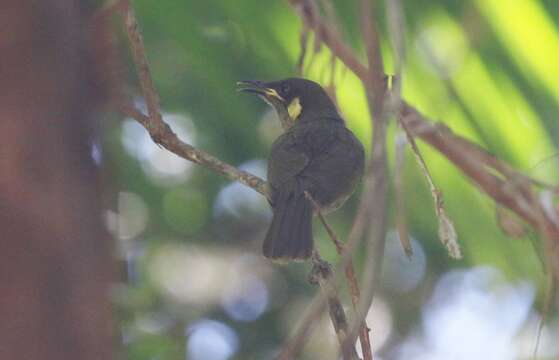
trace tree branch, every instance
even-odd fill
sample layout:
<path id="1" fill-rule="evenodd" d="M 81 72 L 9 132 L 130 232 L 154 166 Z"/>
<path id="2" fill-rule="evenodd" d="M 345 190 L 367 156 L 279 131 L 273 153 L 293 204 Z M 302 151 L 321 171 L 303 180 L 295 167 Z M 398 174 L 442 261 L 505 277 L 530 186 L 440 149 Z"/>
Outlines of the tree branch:
<path id="1" fill-rule="evenodd" d="M 412 106 L 402 100 L 398 117 L 412 135 L 420 138 L 435 148 L 472 180 L 480 189 L 500 204 L 510 209 L 526 221 L 541 234 L 545 241 L 548 255 L 547 266 L 550 275 L 553 279 L 551 283 L 556 283 L 559 269 L 559 261 L 556 256 L 559 245 L 559 224 L 553 222 L 551 215 L 546 212 L 530 185 L 545 186 L 557 193 L 557 187 L 549 187 L 514 170 L 507 164 L 491 155 L 474 143 L 453 133 L 443 125 L 436 125 L 429 121 Z M 325 45 L 353 72 L 365 83 L 370 78 L 369 69 L 363 65 L 353 51 L 345 43 L 335 28 L 326 23 L 311 5 L 312 0 L 289 0 L 290 4 L 295 8 L 305 26 L 315 32 Z M 357 215 L 350 231 L 347 249 L 351 255 L 357 245 L 369 219 L 368 215 L 371 208 L 372 186 L 366 183 L 371 179 L 366 178 L 365 192 L 362 197 Z M 372 49 L 376 41 L 366 41 L 369 65 L 375 64 L 376 53 Z M 364 39 L 372 39 L 369 25 L 365 23 L 363 27 L 365 31 Z M 350 259 L 349 255 L 342 258 L 341 266 L 345 265 Z M 361 8 L 368 9 L 370 5 L 364 2 Z"/>
<path id="2" fill-rule="evenodd" d="M 118 104 L 120 111 L 126 115 L 132 117 L 145 127 L 154 141 L 176 155 L 185 159 L 206 167 L 231 180 L 238 181 L 269 198 L 269 192 L 266 182 L 260 178 L 247 172 L 238 169 L 203 151 L 199 150 L 180 140 L 168 125 L 163 120 L 160 107 L 159 99 L 152 80 L 141 34 L 133 9 L 128 0 L 124 0 L 123 16 L 129 41 L 131 46 L 133 58 L 136 68 L 147 107 L 149 116 L 146 116 L 134 107 L 128 104 Z"/>
<path id="3" fill-rule="evenodd" d="M 312 283 L 318 283 L 322 289 L 323 295 L 327 300 L 330 315 L 340 346 L 343 344 L 347 336 L 348 330 L 348 324 L 344 309 L 338 296 L 332 270 L 331 265 L 320 258 L 319 254 L 315 251 L 313 255 L 313 268 L 309 277 L 309 278 Z M 358 360 L 358 356 L 354 346 L 351 351 L 344 355 L 343 360 Z"/>
<path id="4" fill-rule="evenodd" d="M 298 12 L 304 24 L 314 31 L 317 35 L 344 64 L 358 76 L 372 93 L 368 100 L 374 121 L 373 150 L 368 175 L 365 180 L 366 186 L 348 241 L 347 250 L 339 264 L 345 268 L 351 260 L 351 254 L 372 219 L 370 250 L 376 260 L 382 256 L 383 240 L 386 229 L 384 212 L 386 200 L 386 121 L 384 107 L 386 98 L 383 69 L 378 46 L 378 37 L 372 25 L 366 22 L 368 17 L 363 18 L 364 37 L 366 41 L 369 67 L 364 66 L 335 29 L 327 24 L 312 8 L 310 0 L 288 0 Z M 532 187 L 535 181 L 515 171 L 509 166 L 468 140 L 454 134 L 446 127 L 432 123 L 406 102 L 402 102 L 399 118 L 412 135 L 420 138 L 437 149 L 477 184 L 479 188 L 500 204 L 509 208 L 535 228 L 545 239 L 550 254 L 556 254 L 559 238 L 559 226 L 542 205 Z M 249 173 L 240 170 L 180 140 L 162 118 L 158 96 L 152 81 L 142 39 L 134 13 L 128 0 L 124 0 L 123 16 L 132 50 L 133 57 L 148 110 L 148 117 L 128 104 L 119 104 L 119 110 L 135 119 L 145 127 L 155 142 L 168 150 L 185 159 L 206 167 L 229 179 L 238 181 L 268 197 L 270 192 L 265 181 Z M 357 319 L 363 318 L 370 305 L 376 281 L 364 282 L 368 287 L 358 309 Z M 327 304 L 326 297 L 320 296 L 313 304 L 305 320 L 311 325 Z M 363 322 L 357 321 L 349 330 L 345 350 L 353 346 L 355 329 Z M 559 266 L 554 255 L 546 262 L 556 284 L 556 273 Z M 374 280 L 378 278 L 380 261 L 370 262 L 377 270 L 368 269 L 364 273 Z M 370 5 L 363 1 L 363 9 L 370 9 Z M 335 329 L 340 326 L 333 317 Z M 331 313 L 337 311 L 331 307 Z"/>
<path id="5" fill-rule="evenodd" d="M 348 330 L 347 318 L 341 302 L 338 296 L 335 283 L 332 269 L 330 264 L 322 260 L 317 250 L 314 250 L 311 260 L 313 265 L 308 277 L 310 284 L 318 284 L 321 289 L 321 295 L 317 295 L 307 309 L 305 316 L 300 320 L 296 329 L 290 337 L 286 341 L 276 359 L 279 360 L 289 360 L 293 359 L 303 346 L 313 327 L 322 314 L 326 305 L 328 304 L 329 314 L 340 345 L 344 342 Z M 344 360 L 359 360 L 354 348 L 350 353 L 343 357 Z"/>
<path id="6" fill-rule="evenodd" d="M 368 193 L 371 206 L 368 216 L 369 236 L 367 243 L 367 260 L 364 267 L 362 282 L 362 295 L 356 310 L 355 318 L 349 329 L 348 335 L 342 349 L 344 355 L 353 346 L 360 325 L 365 318 L 372 304 L 373 298 L 379 283 L 386 239 L 387 223 L 386 209 L 387 197 L 387 186 L 388 172 L 386 139 L 387 121 L 390 114 L 387 104 L 387 84 L 385 79 L 375 18 L 372 12 L 372 0 L 361 0 L 361 27 L 367 51 L 368 67 L 368 76 L 360 79 L 367 90 L 367 100 L 373 129 L 372 150 L 371 158 L 368 165 L 367 178 Z"/>
<path id="7" fill-rule="evenodd" d="M 314 250 L 312 258 L 313 267 L 309 276 L 309 282 L 320 285 L 323 296 L 316 296 L 314 300 L 308 308 L 306 315 L 300 322 L 295 332 L 286 342 L 276 360 L 285 360 L 292 359 L 304 344 L 305 340 L 309 335 L 312 327 L 321 314 L 326 304 L 328 304 L 330 317 L 332 322 L 341 347 L 346 339 L 348 331 L 347 317 L 337 294 L 336 285 L 331 265 L 322 260 L 317 250 Z M 312 203 L 314 210 L 334 243 L 339 254 L 344 254 L 343 245 L 339 240 L 333 230 L 326 221 L 320 210 L 320 207 L 311 194 L 305 191 L 305 196 Z M 359 290 L 352 263 L 350 261 L 345 269 L 346 276 L 349 282 L 353 305 L 356 306 L 359 299 Z M 368 360 L 372 359 L 371 349 L 368 334 L 368 329 L 364 321 L 361 330 L 360 336 L 364 334 L 362 342 L 366 348 L 362 349 L 364 356 L 364 360 Z M 344 354 L 344 358 L 349 360 L 358 359 L 358 356 L 354 348 L 346 354 Z"/>
<path id="8" fill-rule="evenodd" d="M 312 202 L 316 213 L 334 244 L 339 255 L 343 257 L 346 251 L 343 243 L 339 239 L 331 227 L 328 223 L 320 210 L 319 206 L 309 193 L 306 193 L 307 198 Z M 350 259 L 345 267 L 345 273 L 348 283 L 353 307 L 355 309 L 358 305 L 360 297 L 360 292 L 352 260 Z M 359 332 L 359 336 L 364 360 L 372 360 L 372 349 L 369 337 L 369 330 L 366 321 L 363 319 Z M 345 331 L 347 334 L 347 325 Z"/>
<path id="9" fill-rule="evenodd" d="M 542 211 L 530 205 L 526 206 L 526 201 L 517 199 L 504 191 L 504 183 L 513 180 L 545 187 L 548 186 L 528 177 L 513 169 L 505 162 L 493 156 L 476 144 L 465 138 L 455 134 L 442 124 L 435 124 L 420 113 L 411 105 L 403 101 L 399 120 L 404 122 L 412 135 L 421 139 L 435 148 L 499 204 L 509 208 L 530 224 L 542 234 L 547 233 L 554 243 L 559 242 L 559 227 L 546 216 L 544 220 L 543 233 L 540 221 Z M 324 43 L 344 64 L 348 68 L 362 80 L 366 80 L 368 76 L 368 70 L 359 60 L 351 49 L 347 47 L 336 30 L 331 28 L 320 18 L 320 14 L 308 13 L 311 9 L 308 5 L 309 0 L 289 0 L 305 24 L 314 24 L 311 28 L 315 33 L 320 33 Z M 357 234 L 367 220 L 358 217 L 350 234 L 350 240 L 354 229 Z M 503 177 L 497 177 L 483 168 L 487 166 L 495 170 Z M 522 192 L 532 193 L 532 191 L 525 188 Z M 366 208 L 366 204 L 362 203 L 360 208 Z M 550 187 L 553 191 L 557 191 L 557 187 Z"/>
<path id="10" fill-rule="evenodd" d="M 400 115 L 401 119 L 412 135 L 419 137 L 441 152 L 474 182 L 483 191 L 498 203 L 510 209 L 522 218 L 536 229 L 540 229 L 543 211 L 533 200 L 535 196 L 531 188 L 532 182 L 528 177 L 514 170 L 507 164 L 491 155 L 474 143 L 453 133 L 450 129 L 443 124 L 430 122 L 412 106 L 405 104 Z M 544 215 L 545 228 L 548 228 L 549 234 L 553 239 L 559 239 L 559 228 L 553 223 L 549 217 Z M 515 191 L 511 191 L 511 187 L 515 187 Z"/>
<path id="11" fill-rule="evenodd" d="M 263 179 L 223 162 L 209 154 L 181 141 L 164 120 L 161 114 L 159 99 L 152 80 L 142 38 L 134 12 L 128 0 L 123 0 L 122 6 L 114 7 L 122 10 L 125 25 L 131 48 L 134 61 L 148 110 L 148 117 L 131 104 L 123 103 L 117 104 L 119 111 L 136 120 L 144 126 L 156 144 L 160 145 L 178 156 L 203 166 L 229 179 L 238 181 L 269 198 L 270 194 L 268 185 Z M 287 359 L 301 347 L 310 327 L 321 314 L 326 304 L 328 305 L 330 317 L 339 339 L 341 343 L 347 330 L 347 321 L 343 307 L 336 293 L 332 278 L 332 271 L 329 265 L 320 259 L 317 252 L 313 258 L 313 269 L 311 273 L 313 281 L 319 284 L 324 294 L 310 310 L 300 329 L 293 338 L 288 341 L 278 359 Z M 357 359 L 357 355 L 354 353 L 345 359 L 350 360 Z M 284 117 L 284 113 L 279 116 Z"/>
<path id="12" fill-rule="evenodd" d="M 367 76 L 368 70 L 359 60 L 351 48 L 347 46 L 340 34 L 332 27 L 328 25 L 320 15 L 315 10 L 312 5 L 312 2 L 308 0 L 288 0 L 297 12 L 304 24 L 314 31 L 316 35 L 320 38 L 341 61 L 359 77 L 364 80 Z"/>
<path id="13" fill-rule="evenodd" d="M 239 182 L 253 189 L 263 195 L 269 198 L 269 190 L 266 181 L 248 172 L 239 169 L 220 160 L 219 159 L 180 140 L 168 125 L 161 119 L 162 124 L 158 126 L 152 126 L 153 119 L 145 115 L 133 106 L 128 104 L 117 104 L 121 113 L 134 119 L 144 126 L 156 143 L 162 146 L 169 151 L 184 159 L 203 166 L 215 172 L 228 179 Z"/>

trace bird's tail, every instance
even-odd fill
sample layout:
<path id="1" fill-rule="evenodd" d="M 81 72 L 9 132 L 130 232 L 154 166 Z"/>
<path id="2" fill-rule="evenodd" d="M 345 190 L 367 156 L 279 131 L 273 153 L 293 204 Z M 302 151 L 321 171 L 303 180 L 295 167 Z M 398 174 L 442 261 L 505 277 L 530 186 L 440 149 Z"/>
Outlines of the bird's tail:
<path id="1" fill-rule="evenodd" d="M 263 256 L 276 260 L 308 259 L 311 256 L 313 248 L 312 221 L 313 210 L 311 202 L 306 198 L 303 192 L 297 192 L 279 191 L 274 202 L 274 212 L 272 222 L 268 230 L 263 246 Z"/>

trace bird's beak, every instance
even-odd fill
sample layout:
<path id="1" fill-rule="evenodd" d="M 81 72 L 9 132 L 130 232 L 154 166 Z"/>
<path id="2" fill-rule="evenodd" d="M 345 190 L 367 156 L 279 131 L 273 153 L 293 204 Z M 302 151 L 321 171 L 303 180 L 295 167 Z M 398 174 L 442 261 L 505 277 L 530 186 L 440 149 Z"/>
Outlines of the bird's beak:
<path id="1" fill-rule="evenodd" d="M 258 95 L 263 96 L 266 100 L 275 102 L 279 100 L 281 103 L 285 103 L 285 99 L 279 95 L 277 91 L 269 86 L 265 83 L 261 81 L 254 81 L 249 80 L 245 81 L 241 81 L 237 82 L 238 90 L 244 92 L 254 93 Z"/>

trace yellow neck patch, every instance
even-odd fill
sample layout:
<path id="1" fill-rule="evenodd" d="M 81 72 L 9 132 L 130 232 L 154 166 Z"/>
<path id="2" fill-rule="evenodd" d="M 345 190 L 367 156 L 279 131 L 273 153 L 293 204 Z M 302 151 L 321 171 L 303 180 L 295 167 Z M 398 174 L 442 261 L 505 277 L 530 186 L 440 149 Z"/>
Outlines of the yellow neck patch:
<path id="1" fill-rule="evenodd" d="M 288 106 L 287 110 L 290 117 L 293 121 L 297 120 L 302 110 L 302 106 L 301 106 L 299 97 L 297 97 L 292 100 Z"/>

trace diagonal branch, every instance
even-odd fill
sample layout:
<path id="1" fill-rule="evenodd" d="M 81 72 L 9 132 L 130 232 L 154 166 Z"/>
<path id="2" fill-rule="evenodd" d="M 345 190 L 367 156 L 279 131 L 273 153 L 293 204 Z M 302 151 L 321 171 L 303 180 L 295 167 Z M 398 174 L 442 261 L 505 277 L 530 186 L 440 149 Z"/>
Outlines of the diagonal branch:
<path id="1" fill-rule="evenodd" d="M 304 316 L 299 322 L 292 336 L 286 341 L 275 360 L 290 360 L 295 358 L 309 336 L 313 327 L 322 314 L 328 304 L 329 314 L 340 345 L 342 344 L 346 337 L 348 324 L 345 312 L 337 293 L 333 272 L 330 264 L 322 260 L 317 250 L 315 250 L 311 259 L 313 266 L 308 277 L 309 282 L 320 286 L 322 295 L 316 296 L 308 307 Z M 358 360 L 359 358 L 354 348 L 353 351 L 343 358 L 345 360 Z M 306 193 L 307 197 L 317 206 L 308 193 Z"/>
<path id="2" fill-rule="evenodd" d="M 130 104 L 118 104 L 118 110 L 136 120 L 145 127 L 155 142 L 178 156 L 203 166 L 229 179 L 238 181 L 269 198 L 270 193 L 267 183 L 259 177 L 238 169 L 180 140 L 177 136 L 163 119 L 158 96 L 152 80 L 142 38 L 134 12 L 128 0 L 123 0 L 121 8 L 131 48 L 133 57 L 148 110 L 148 117 Z M 333 285 L 333 276 L 332 269 L 319 259 L 317 254 L 313 259 L 313 278 L 320 286 L 325 296 L 318 297 L 305 318 L 303 324 L 298 331 L 303 336 L 296 336 L 289 340 L 286 346 L 280 355 L 279 359 L 288 359 L 303 343 L 305 338 L 309 331 L 309 325 L 314 324 L 327 305 L 333 325 L 341 342 L 344 338 L 347 328 L 347 319 L 343 308 Z M 353 353 L 346 360 L 357 360 L 357 355 Z"/>
<path id="3" fill-rule="evenodd" d="M 553 216 L 544 207 L 532 187 L 535 181 L 513 170 L 509 165 L 494 157 L 470 141 L 454 134 L 444 126 L 433 124 L 403 100 L 399 117 L 413 136 L 420 138 L 434 147 L 451 161 L 483 191 L 500 204 L 509 208 L 529 223 L 544 237 L 549 254 L 556 254 L 559 240 L 559 225 L 553 221 Z M 372 228 L 371 238 L 378 239 L 385 230 L 384 215 L 378 215 L 380 204 L 386 202 L 386 161 L 384 108 L 385 86 L 382 82 L 384 75 L 374 64 L 382 64 L 371 55 L 380 56 L 378 49 L 374 51 L 368 50 L 369 68 L 362 64 L 351 48 L 346 45 L 339 33 L 310 8 L 310 0 L 288 0 L 298 12 L 302 20 L 333 53 L 366 84 L 367 89 L 375 89 L 369 100 L 376 126 L 374 133 L 373 154 L 369 170 L 383 175 L 366 178 L 366 188 L 348 241 L 347 252 L 342 257 L 341 266 L 345 268 L 358 241 L 351 241 L 361 237 L 368 225 L 369 218 L 381 224 Z M 208 168 L 229 179 L 238 181 L 266 196 L 270 193 L 265 181 L 249 173 L 240 170 L 180 140 L 162 119 L 158 97 L 151 78 L 142 39 L 134 13 L 128 0 L 123 0 L 123 16 L 140 82 L 148 110 L 148 117 L 128 104 L 122 104 L 118 107 L 124 113 L 139 121 L 148 131 L 156 143 L 179 156 Z M 550 255 L 547 263 L 552 283 L 556 283 L 556 275 L 559 267 L 557 256 Z M 322 295 L 313 310 L 313 314 L 320 314 L 327 304 Z M 376 240 L 369 243 L 375 244 L 375 257 L 382 256 L 381 244 Z M 364 30 L 365 40 L 371 35 L 365 22 Z M 372 42 L 366 41 L 373 50 L 379 44 Z M 362 304 L 370 303 L 368 291 Z M 382 201 L 373 203 L 370 199 L 378 199 Z M 369 71 L 376 72 L 377 76 L 371 76 Z M 359 317 L 363 315 L 363 311 L 358 312 Z"/>
<path id="4" fill-rule="evenodd" d="M 316 213 L 334 244 L 339 255 L 343 256 L 346 252 L 344 244 L 339 239 L 324 217 L 319 206 L 310 194 L 306 193 L 307 197 L 312 203 Z M 345 272 L 346 278 L 349 284 L 349 289 L 353 306 L 355 308 L 358 306 L 360 297 L 360 292 L 352 260 L 350 259 L 345 267 Z M 369 330 L 366 322 L 364 319 L 359 330 L 359 340 L 360 338 L 362 352 L 365 360 L 372 360 L 372 349 L 369 337 Z M 347 334 L 347 325 L 345 331 Z"/>
<path id="5" fill-rule="evenodd" d="M 311 1 L 307 0 L 287 0 L 292 5 L 299 15 L 304 25 L 312 29 L 315 33 L 346 66 L 353 71 L 356 75 L 362 79 L 367 77 L 368 70 L 360 61 L 354 53 L 352 49 L 346 45 L 346 43 L 338 32 L 325 21 L 316 11 L 313 7 Z"/>
<path id="6" fill-rule="evenodd" d="M 419 137 L 441 152 L 475 183 L 483 191 L 498 203 L 510 209 L 539 231 L 542 227 L 541 221 L 543 216 L 545 232 L 554 239 L 559 239 L 559 228 L 547 215 L 542 215 L 543 211 L 533 200 L 536 196 L 531 188 L 532 183 L 529 178 L 513 170 L 505 163 L 494 157 L 476 144 L 453 133 L 449 128 L 442 124 L 435 124 L 427 120 L 412 106 L 405 104 L 402 110 L 401 117 L 402 122 L 413 136 Z"/>
<path id="7" fill-rule="evenodd" d="M 444 205 L 443 194 L 436 186 L 425 161 L 419 150 L 415 140 L 407 128 L 405 122 L 401 121 L 400 124 L 403 129 L 413 153 L 419 166 L 421 171 L 426 179 L 428 183 L 431 194 L 435 203 L 435 210 L 439 223 L 439 238 L 443 245 L 447 248 L 449 256 L 456 259 L 462 258 L 461 250 L 457 240 L 457 235 L 452 221 L 447 214 Z"/>
<path id="8" fill-rule="evenodd" d="M 491 197 L 498 203 L 510 209 L 531 225 L 544 239 L 548 255 L 547 262 L 548 273 L 551 279 L 550 294 L 556 288 L 559 266 L 559 258 L 557 254 L 559 247 L 559 224 L 553 221 L 553 217 L 543 206 L 532 186 L 542 187 L 557 192 L 557 187 L 549 186 L 513 170 L 508 164 L 496 158 L 474 143 L 460 136 L 454 134 L 446 127 L 432 123 L 405 101 L 401 100 L 398 113 L 399 119 L 413 136 L 418 137 L 434 147 L 465 174 L 485 193 Z M 370 78 L 369 70 L 346 44 L 336 29 L 322 19 L 321 15 L 313 11 L 312 0 L 289 0 L 305 25 L 314 32 L 330 50 L 340 60 L 363 81 L 367 82 Z M 372 194 L 371 187 L 367 184 L 371 178 L 365 178 L 366 186 L 360 204 L 359 209 L 350 233 L 347 247 L 350 255 L 355 248 L 361 235 L 367 226 L 370 211 L 372 206 L 370 202 Z M 367 41 L 369 64 L 373 64 L 376 53 L 370 50 L 376 42 Z M 351 257 L 346 254 L 341 261 L 341 266 L 345 265 Z M 365 39 L 371 39 L 367 29 L 368 24 L 365 24 Z M 365 2 L 362 6 L 370 9 L 370 5 Z M 549 296 L 546 303 L 551 301 Z"/>
<path id="9" fill-rule="evenodd" d="M 267 183 L 262 179 L 254 175 L 223 162 L 217 158 L 182 141 L 177 136 L 168 125 L 161 118 L 161 124 L 153 127 L 154 119 L 147 116 L 130 104 L 117 104 L 121 113 L 134 119 L 144 126 L 156 143 L 178 156 L 187 160 L 203 166 L 215 172 L 228 179 L 239 182 L 253 189 L 263 195 L 269 198 L 269 192 Z"/>
<path id="10" fill-rule="evenodd" d="M 367 251 L 367 260 L 364 265 L 362 283 L 362 295 L 356 310 L 355 318 L 349 328 L 348 335 L 342 349 L 344 355 L 353 346 L 360 325 L 365 318 L 372 304 L 373 297 L 379 285 L 386 238 L 387 224 L 386 210 L 388 184 L 387 148 L 386 139 L 387 123 L 390 113 L 387 103 L 388 98 L 387 85 L 385 79 L 376 24 L 372 9 L 373 1 L 369 0 L 361 0 L 361 28 L 367 50 L 368 68 L 367 77 L 360 79 L 367 90 L 367 100 L 373 129 L 373 133 L 371 157 L 368 165 L 367 180 L 369 200 L 372 205 L 367 216 L 369 220 L 369 232 L 366 245 Z"/>
<path id="11" fill-rule="evenodd" d="M 524 206 L 525 201 L 506 194 L 504 183 L 513 180 L 545 187 L 557 191 L 557 187 L 551 187 L 528 177 L 513 169 L 505 162 L 493 156 L 476 144 L 465 138 L 455 134 L 442 124 L 435 124 L 420 113 L 411 105 L 402 100 L 402 107 L 399 120 L 405 122 L 408 129 L 413 136 L 418 137 L 435 148 L 475 183 L 479 186 L 481 190 L 491 197 L 498 203 L 512 210 L 529 223 L 542 234 L 540 220 L 542 211 L 529 206 Z M 368 70 L 341 38 L 338 32 L 330 27 L 316 14 L 309 14 L 310 9 L 306 4 L 309 0 L 288 0 L 297 11 L 303 22 L 308 23 L 312 18 L 314 26 L 312 31 L 321 33 L 324 44 L 343 62 L 345 66 L 363 80 L 368 78 Z M 544 221 L 544 231 L 555 243 L 559 242 L 559 226 L 546 217 Z M 532 190 L 524 188 L 523 192 L 527 191 L 533 195 Z M 487 171 L 486 166 L 495 171 Z M 502 176 L 497 177 L 494 172 Z M 361 223 L 367 220 L 362 219 Z"/>
<path id="12" fill-rule="evenodd" d="M 129 41 L 131 46 L 133 58 L 148 111 L 147 117 L 134 107 L 128 104 L 118 104 L 119 110 L 126 115 L 132 117 L 145 127 L 154 141 L 176 155 L 185 159 L 206 167 L 229 179 L 238 181 L 269 198 L 269 192 L 265 181 L 254 175 L 236 168 L 203 151 L 199 150 L 180 140 L 168 125 L 163 120 L 160 107 L 159 99 L 152 80 L 141 34 L 133 9 L 128 0 L 124 0 L 123 16 Z"/>

